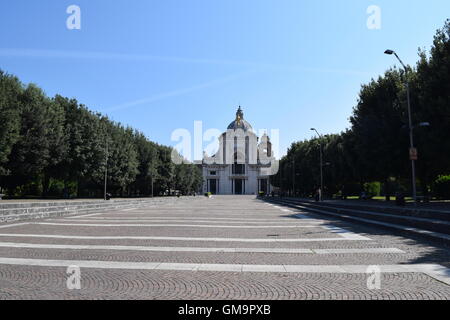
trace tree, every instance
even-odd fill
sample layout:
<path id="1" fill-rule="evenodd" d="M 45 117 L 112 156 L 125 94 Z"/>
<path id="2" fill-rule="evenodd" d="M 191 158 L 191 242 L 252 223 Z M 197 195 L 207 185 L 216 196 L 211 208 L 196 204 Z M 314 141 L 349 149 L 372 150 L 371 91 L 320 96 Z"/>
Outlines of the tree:
<path id="1" fill-rule="evenodd" d="M 110 140 L 108 144 L 108 179 L 110 186 L 117 192 L 118 190 L 123 197 L 125 192 L 129 193 L 128 188 L 135 179 L 138 172 L 138 164 L 137 153 L 133 141 L 133 130 L 130 128 L 124 128 L 120 125 L 109 122 L 108 125 L 108 135 Z M 103 179 L 100 179 L 100 186 L 102 184 Z"/>
<path id="2" fill-rule="evenodd" d="M 450 136 L 450 20 L 447 20 L 443 28 L 436 33 L 429 55 L 423 50 L 419 51 L 420 60 L 417 64 L 417 74 L 412 92 L 416 92 L 416 105 L 414 105 L 414 110 L 420 122 L 429 122 L 431 127 L 425 128 L 416 127 L 415 138 L 419 152 L 418 171 L 418 175 L 423 183 L 426 192 L 433 182 L 442 174 L 450 173 L 450 164 L 448 160 L 448 155 L 450 152 L 450 141 L 444 137 Z"/>
<path id="3" fill-rule="evenodd" d="M 47 166 L 49 159 L 49 142 L 48 137 L 49 127 L 48 112 L 51 102 L 37 86 L 30 84 L 19 97 L 19 109 L 20 121 L 19 136 L 11 151 L 7 168 L 13 174 L 7 178 L 7 183 L 10 188 L 21 186 L 33 181 L 40 181 L 42 170 Z M 33 187 L 33 193 L 40 187 L 36 183 Z"/>
<path id="4" fill-rule="evenodd" d="M 0 70 L 0 188 L 3 186 L 1 182 L 1 176 L 8 174 L 7 168 L 5 167 L 12 149 L 19 137 L 19 125 L 20 121 L 19 110 L 19 97 L 23 91 L 22 85 L 17 78 L 9 75 Z"/>
<path id="5" fill-rule="evenodd" d="M 158 193 L 163 193 L 167 191 L 171 191 L 173 187 L 175 170 L 175 164 L 171 160 L 172 148 L 164 146 L 159 146 L 158 155 L 159 159 L 157 168 L 158 174 L 156 181 L 157 189 L 154 191 Z"/>
<path id="6" fill-rule="evenodd" d="M 158 149 L 157 145 L 151 142 L 145 137 L 143 133 L 139 132 L 135 132 L 134 137 L 134 143 L 136 147 L 138 164 L 138 173 L 135 180 L 134 186 L 133 186 L 135 193 L 143 195 L 152 195 L 152 185 L 158 177 L 158 173 L 157 169 L 158 165 Z"/>
<path id="7" fill-rule="evenodd" d="M 48 104 L 47 117 L 47 136 L 45 137 L 48 142 L 48 155 L 49 155 L 46 166 L 43 170 L 43 196 L 47 195 L 51 178 L 60 179 L 64 179 L 64 171 L 65 169 L 62 165 L 64 160 L 68 155 L 69 146 L 68 143 L 68 138 L 65 133 L 65 113 L 64 106 L 54 99 Z"/>

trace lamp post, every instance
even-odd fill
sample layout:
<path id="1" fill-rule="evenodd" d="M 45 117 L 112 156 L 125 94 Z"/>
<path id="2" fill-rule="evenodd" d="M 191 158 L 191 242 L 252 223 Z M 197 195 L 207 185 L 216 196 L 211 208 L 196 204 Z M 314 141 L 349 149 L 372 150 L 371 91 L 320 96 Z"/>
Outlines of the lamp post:
<path id="1" fill-rule="evenodd" d="M 409 127 L 410 149 L 410 154 L 416 154 L 414 146 L 413 134 L 413 130 L 411 110 L 410 93 L 410 88 L 407 76 L 408 74 L 408 70 L 404 63 L 399 57 L 395 51 L 391 50 L 386 50 L 384 53 L 388 55 L 394 55 L 402 65 L 405 71 L 405 85 L 407 92 L 407 105 L 408 113 Z M 411 155 L 411 161 L 412 183 L 413 195 L 414 205 L 417 205 L 416 177 L 415 168 L 415 158 Z"/>
<path id="2" fill-rule="evenodd" d="M 104 183 L 104 199 L 106 202 L 107 198 L 107 181 L 108 163 L 108 141 L 106 138 L 105 142 L 106 146 L 105 164 L 105 168 Z"/>
<path id="3" fill-rule="evenodd" d="M 293 170 L 292 169 L 293 173 L 292 171 L 293 177 L 293 196 L 295 199 L 295 158 L 293 158 L 292 162 Z"/>
<path id="4" fill-rule="evenodd" d="M 321 191 L 319 195 L 320 196 L 319 201 L 322 201 L 323 187 L 323 164 L 322 145 L 320 141 L 321 140 L 319 140 L 320 158 L 320 189 Z M 311 131 L 315 131 L 320 139 L 322 139 L 322 135 L 314 128 L 311 128 Z"/>
<path id="5" fill-rule="evenodd" d="M 153 186 L 154 188 L 153 178 L 153 174 L 152 172 L 151 179 L 151 195 L 152 199 L 154 197 Z"/>

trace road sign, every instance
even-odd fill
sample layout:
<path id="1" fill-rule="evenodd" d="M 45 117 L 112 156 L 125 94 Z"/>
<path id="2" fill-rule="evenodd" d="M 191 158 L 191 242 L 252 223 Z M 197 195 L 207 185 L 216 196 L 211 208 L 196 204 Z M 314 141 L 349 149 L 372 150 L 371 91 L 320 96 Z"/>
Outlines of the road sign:
<path id="1" fill-rule="evenodd" d="M 410 160 L 418 160 L 418 152 L 416 148 L 410 148 L 409 155 L 410 153 Z"/>

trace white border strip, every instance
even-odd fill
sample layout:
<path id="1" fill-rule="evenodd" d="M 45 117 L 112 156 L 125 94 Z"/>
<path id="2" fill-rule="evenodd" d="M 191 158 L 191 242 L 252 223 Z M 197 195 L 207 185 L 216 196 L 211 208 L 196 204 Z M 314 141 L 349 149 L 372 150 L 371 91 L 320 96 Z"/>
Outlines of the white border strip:
<path id="1" fill-rule="evenodd" d="M 167 270 L 190 271 L 240 272 L 303 273 L 337 273 L 364 274 L 369 266 L 365 265 L 254 265 L 232 264 L 202 264 L 180 263 L 138 262 L 98 261 L 74 260 L 55 260 L 33 259 L 5 258 L 0 258 L 0 265 L 16 265 L 46 267 L 66 267 L 75 265 L 81 268 L 112 269 L 147 270 Z M 424 273 L 437 280 L 450 285 L 450 269 L 436 264 L 413 264 L 409 265 L 378 265 L 382 273 Z"/>
<path id="2" fill-rule="evenodd" d="M 40 249 L 83 250 L 110 250 L 133 251 L 173 252 L 197 252 L 220 253 L 264 253 L 287 254 L 343 254 L 347 253 L 351 254 L 358 253 L 405 253 L 401 250 L 396 248 L 385 248 L 339 249 L 313 249 L 303 248 L 299 249 L 291 248 L 220 248 L 198 247 L 166 247 L 144 246 L 132 246 L 110 245 L 79 245 L 57 244 L 45 244 L 23 243 L 0 242 L 0 248 L 27 248 Z"/>
<path id="3" fill-rule="evenodd" d="M 248 226 L 238 225 L 234 226 L 226 225 L 201 225 L 179 224 L 101 224 L 95 223 L 91 224 L 83 223 L 62 223 L 40 222 L 35 222 L 34 225 L 39 225 L 62 226 L 73 226 L 77 227 L 81 226 L 86 227 L 178 227 L 201 228 L 222 228 L 245 229 L 276 229 L 285 228 L 289 229 L 302 228 L 320 228 L 323 226 L 311 225 L 274 225 L 252 226 Z"/>
<path id="4" fill-rule="evenodd" d="M 65 235 L 28 234 L 17 234 L 13 233 L 9 234 L 0 234 L 0 237 L 42 238 L 57 239 L 72 239 L 95 240 L 155 240 L 178 241 L 192 241 L 227 242 L 259 243 L 264 243 L 289 242 L 293 243 L 298 242 L 312 242 L 335 241 L 355 241 L 352 239 L 347 239 L 342 237 L 336 238 L 295 238 L 277 239 L 257 238 L 259 239 L 251 238 L 215 238 L 193 237 L 169 237 L 147 236 L 87 236 Z M 361 241 L 366 241 L 371 239 L 364 240 L 363 238 Z"/>
<path id="5" fill-rule="evenodd" d="M 194 219 L 180 218 L 176 219 L 162 218 L 157 219 L 149 218 L 116 218 L 110 217 L 112 218 L 78 219 L 75 221 L 72 219 L 47 219 L 44 221 L 67 222 L 72 222 L 76 223 L 81 222 L 90 222 L 94 223 L 113 222 L 121 222 L 125 223 L 134 222 L 158 222 L 175 223 L 179 222 L 194 223 L 200 222 L 205 223 L 214 223 L 239 224 L 243 223 L 254 224 L 261 224 L 268 223 L 272 222 L 278 224 L 292 225 L 294 223 L 299 222 L 303 223 L 308 222 L 311 224 L 324 224 L 325 222 L 314 220 L 303 220 L 299 221 L 295 219 L 290 221 L 277 219 L 270 219 L 252 220 L 244 219 L 240 220 L 234 219 L 227 220 L 209 219 L 202 218 Z"/>
<path id="6" fill-rule="evenodd" d="M 31 224 L 28 222 L 24 222 L 26 223 L 19 223 L 11 224 L 1 225 L 0 228 L 1 229 L 12 227 L 21 226 Z"/>
<path id="7" fill-rule="evenodd" d="M 339 235 L 346 239 L 353 240 L 371 240 L 370 238 L 351 232 L 345 229 L 333 226 L 328 224 L 329 225 L 320 226 L 328 230 L 332 233 L 338 234 Z"/>

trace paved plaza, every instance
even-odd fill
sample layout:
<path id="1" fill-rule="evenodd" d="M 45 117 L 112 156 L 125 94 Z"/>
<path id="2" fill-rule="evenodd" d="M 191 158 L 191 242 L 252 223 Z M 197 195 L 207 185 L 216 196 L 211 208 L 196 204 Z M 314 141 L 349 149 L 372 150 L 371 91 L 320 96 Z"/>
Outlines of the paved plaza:
<path id="1" fill-rule="evenodd" d="M 251 196 L 216 196 L 209 199 L 205 197 L 173 198 L 144 207 L 113 210 L 107 212 L 19 222 L 0 225 L 0 299 L 325 299 L 450 299 L 450 250 L 422 240 L 407 238 L 382 229 L 349 223 L 268 203 Z M 80 288 L 69 289 L 68 280 L 73 279 L 70 266 L 80 269 Z M 372 287 L 369 280 L 378 275 L 379 270 L 379 287 Z"/>

